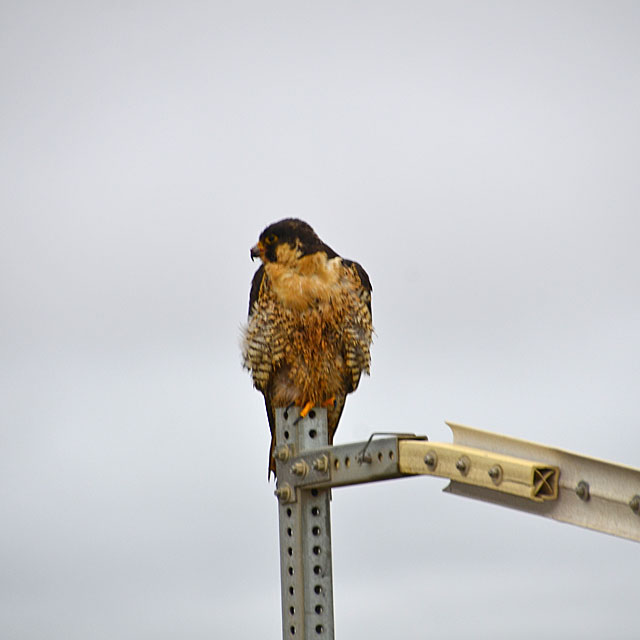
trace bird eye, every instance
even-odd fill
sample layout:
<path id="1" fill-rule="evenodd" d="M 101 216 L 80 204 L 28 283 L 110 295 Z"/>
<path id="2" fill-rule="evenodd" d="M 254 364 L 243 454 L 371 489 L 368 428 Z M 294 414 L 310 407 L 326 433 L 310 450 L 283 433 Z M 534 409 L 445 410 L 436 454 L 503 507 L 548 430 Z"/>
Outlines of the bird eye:
<path id="1" fill-rule="evenodd" d="M 276 242 L 277 241 L 277 237 L 275 234 L 271 234 L 265 238 L 265 243 L 268 244 L 272 244 Z"/>

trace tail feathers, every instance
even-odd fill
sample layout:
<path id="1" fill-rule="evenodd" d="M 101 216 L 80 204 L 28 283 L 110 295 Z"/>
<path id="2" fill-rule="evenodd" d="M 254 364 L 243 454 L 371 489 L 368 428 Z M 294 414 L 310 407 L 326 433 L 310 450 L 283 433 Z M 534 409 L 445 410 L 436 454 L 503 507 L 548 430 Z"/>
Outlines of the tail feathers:
<path id="1" fill-rule="evenodd" d="M 266 410 L 271 436 L 268 465 L 268 481 L 270 481 L 272 472 L 275 479 L 276 476 L 276 469 L 275 460 L 273 456 L 275 449 L 275 435 L 276 429 L 275 412 L 270 399 L 270 392 L 266 391 L 262 391 L 264 398 Z"/>
<path id="2" fill-rule="evenodd" d="M 268 482 L 271 478 L 272 472 L 275 479 L 276 476 L 276 468 L 274 455 L 275 443 L 275 438 L 273 434 L 272 434 L 269 452 L 268 471 Z"/>

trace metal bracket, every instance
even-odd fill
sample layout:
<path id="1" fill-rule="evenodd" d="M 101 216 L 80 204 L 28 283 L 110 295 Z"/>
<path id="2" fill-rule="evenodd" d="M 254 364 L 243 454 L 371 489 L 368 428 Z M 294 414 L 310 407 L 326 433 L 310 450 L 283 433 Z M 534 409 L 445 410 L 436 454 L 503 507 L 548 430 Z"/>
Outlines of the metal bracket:
<path id="1" fill-rule="evenodd" d="M 560 469 L 558 481 L 558 497 L 554 500 L 537 501 L 524 499 L 516 495 L 506 495 L 483 486 L 466 484 L 459 478 L 453 480 L 444 491 L 493 503 L 640 542 L 640 470 L 559 449 L 453 423 L 447 422 L 453 433 L 454 444 L 461 446 L 475 447 L 505 455 L 526 459 L 541 460 L 550 468 Z"/>
<path id="2" fill-rule="evenodd" d="M 323 489 L 402 477 L 404 473 L 398 468 L 399 452 L 399 441 L 425 441 L 426 437 L 407 433 L 393 434 L 389 432 L 378 432 L 371 435 L 367 441 L 347 444 L 322 447 L 307 451 L 298 451 L 297 455 L 292 455 L 286 463 L 278 466 L 278 487 Z M 375 435 L 387 435 L 391 437 L 374 439 Z"/>
<path id="3" fill-rule="evenodd" d="M 558 494 L 558 485 L 559 471 L 556 466 L 495 453 L 491 451 L 453 444 L 402 440 L 399 444 L 399 469 L 402 473 L 431 475 L 448 478 L 452 480 L 518 496 L 539 502 L 556 499 Z"/>

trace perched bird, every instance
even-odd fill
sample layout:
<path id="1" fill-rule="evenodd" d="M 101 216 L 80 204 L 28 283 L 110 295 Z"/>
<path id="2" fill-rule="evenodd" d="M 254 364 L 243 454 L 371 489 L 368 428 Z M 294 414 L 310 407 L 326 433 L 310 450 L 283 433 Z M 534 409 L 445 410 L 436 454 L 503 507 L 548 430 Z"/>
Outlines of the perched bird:
<path id="1" fill-rule="evenodd" d="M 348 394 L 357 389 L 362 372 L 369 374 L 372 333 L 371 296 L 372 287 L 366 271 L 356 262 L 342 258 L 319 238 L 310 225 L 300 219 L 284 219 L 269 226 L 260 234 L 258 243 L 251 249 L 251 259 L 259 257 L 262 263 L 253 278 L 250 294 L 248 323 L 244 331 L 243 350 L 244 367 L 251 372 L 254 385 L 264 396 L 271 435 L 269 473 L 275 473 L 275 463 L 272 456 L 275 442 L 275 408 L 297 405 L 305 417 L 313 406 L 326 406 L 328 413 L 329 443 L 331 444 Z"/>

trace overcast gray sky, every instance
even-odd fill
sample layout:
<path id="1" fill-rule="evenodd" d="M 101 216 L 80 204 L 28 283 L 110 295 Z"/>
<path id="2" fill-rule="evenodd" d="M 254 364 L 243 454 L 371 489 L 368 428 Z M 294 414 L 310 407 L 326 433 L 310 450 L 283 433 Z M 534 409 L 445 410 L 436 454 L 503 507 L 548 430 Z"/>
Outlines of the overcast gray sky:
<path id="1" fill-rule="evenodd" d="M 370 377 L 348 401 L 336 442 L 359 441 L 375 430 L 410 430 L 449 442 L 448 419 L 640 467 L 639 393 L 640 7 L 636 2 L 238 2 L 1 2 L 0 7 L 0 216 L 1 226 L 0 637 L 15 640 L 277 638 L 280 634 L 277 507 L 265 475 L 269 437 L 263 402 L 240 365 L 239 344 L 253 270 L 248 251 L 265 225 L 288 215 L 304 218 L 337 252 L 361 262 L 372 276 L 375 336 Z M 418 478 L 334 491 L 332 502 L 336 636 L 377 640 L 428 634 L 444 638 L 635 637 L 640 548 L 634 543 L 440 493 L 441 480 Z"/>

